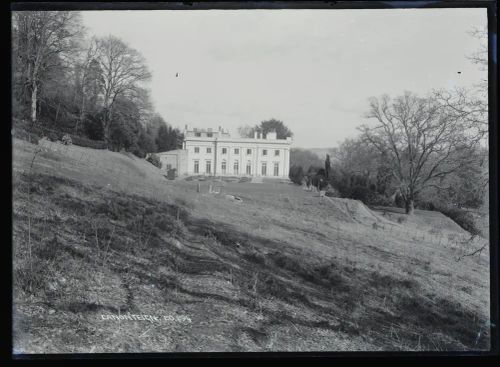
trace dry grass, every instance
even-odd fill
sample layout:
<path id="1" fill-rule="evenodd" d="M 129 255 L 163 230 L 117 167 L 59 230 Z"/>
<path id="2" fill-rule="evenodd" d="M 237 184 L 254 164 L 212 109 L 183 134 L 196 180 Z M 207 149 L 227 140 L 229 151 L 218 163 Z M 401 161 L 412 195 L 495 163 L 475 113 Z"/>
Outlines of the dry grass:
<path id="1" fill-rule="evenodd" d="M 345 210 L 341 201 L 329 201 L 291 185 L 276 183 L 226 183 L 223 191 L 244 198 L 241 204 L 207 192 L 209 182 L 202 182 L 202 193 L 196 194 L 196 181 L 165 181 L 149 163 L 108 152 L 91 151 L 106 160 L 105 167 L 120 166 L 113 175 L 100 166 L 88 166 L 60 153 L 44 152 L 37 159 L 31 179 L 31 211 L 27 211 L 28 168 L 35 146 L 17 140 L 14 145 L 14 303 L 15 351 L 24 353 L 49 352 L 233 351 L 388 350 L 489 350 L 489 268 L 487 251 L 455 262 L 461 250 L 453 238 L 439 241 L 431 233 L 437 226 L 422 211 L 409 223 L 398 223 L 397 218 L 383 218 L 377 226 L 351 213 L 356 204 Z M 192 322 L 102 321 L 101 314 L 129 314 L 188 316 Z M 34 261 L 30 272 L 27 253 L 28 218 L 30 222 Z M 462 235 L 448 222 L 448 232 Z M 447 218 L 439 218 L 439 228 L 446 224 Z"/>

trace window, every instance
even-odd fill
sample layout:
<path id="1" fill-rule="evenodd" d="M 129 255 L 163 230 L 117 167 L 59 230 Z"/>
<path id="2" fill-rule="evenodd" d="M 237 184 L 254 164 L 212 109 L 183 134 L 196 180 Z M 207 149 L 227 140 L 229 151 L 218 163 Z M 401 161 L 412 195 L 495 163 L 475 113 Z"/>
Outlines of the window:
<path id="1" fill-rule="evenodd" d="M 266 176 L 267 172 L 267 164 L 266 162 L 262 162 L 261 171 L 262 176 Z"/>
<path id="2" fill-rule="evenodd" d="M 252 162 L 248 161 L 246 167 L 246 173 L 247 175 L 251 175 L 251 163 Z"/>
<path id="3" fill-rule="evenodd" d="M 227 167 L 226 162 L 227 161 L 223 161 L 221 165 L 221 168 L 222 174 L 226 174 Z"/>
<path id="4" fill-rule="evenodd" d="M 199 172 L 199 161 L 195 160 L 197 161 L 194 161 L 194 173 L 198 174 Z"/>
<path id="5" fill-rule="evenodd" d="M 279 150 L 275 150 L 275 156 L 279 156 L 280 155 L 280 151 Z"/>
<path id="6" fill-rule="evenodd" d="M 213 137 L 213 133 L 207 133 L 207 137 Z"/>
<path id="7" fill-rule="evenodd" d="M 227 154 L 227 148 L 222 148 L 222 154 Z"/>
<path id="8" fill-rule="evenodd" d="M 239 148 L 235 148 L 234 150 L 234 154 L 239 154 Z"/>
<path id="9" fill-rule="evenodd" d="M 201 133 L 195 133 L 195 137 L 201 137 Z"/>
<path id="10" fill-rule="evenodd" d="M 252 153 L 252 149 L 247 149 L 247 155 L 251 155 Z"/>
<path id="11" fill-rule="evenodd" d="M 171 169 L 172 167 L 172 165 L 171 164 L 167 164 L 166 167 L 166 169 L 167 171 Z"/>
<path id="12" fill-rule="evenodd" d="M 274 163 L 274 176 L 279 176 L 279 163 Z"/>
<path id="13" fill-rule="evenodd" d="M 207 147 L 206 149 L 206 153 L 211 153 L 211 151 L 212 151 L 210 147 Z"/>
<path id="14" fill-rule="evenodd" d="M 199 153 L 199 147 L 195 147 L 194 149 L 194 153 Z"/>
<path id="15" fill-rule="evenodd" d="M 211 161 L 209 160 L 207 161 L 206 162 L 206 171 L 204 171 L 208 174 L 211 174 Z"/>
<path id="16" fill-rule="evenodd" d="M 267 150 L 265 149 L 262 150 L 262 155 L 265 156 L 267 156 Z"/>
<path id="17" fill-rule="evenodd" d="M 233 171 L 235 175 L 238 175 L 239 173 L 239 162 L 237 161 L 234 162 Z"/>

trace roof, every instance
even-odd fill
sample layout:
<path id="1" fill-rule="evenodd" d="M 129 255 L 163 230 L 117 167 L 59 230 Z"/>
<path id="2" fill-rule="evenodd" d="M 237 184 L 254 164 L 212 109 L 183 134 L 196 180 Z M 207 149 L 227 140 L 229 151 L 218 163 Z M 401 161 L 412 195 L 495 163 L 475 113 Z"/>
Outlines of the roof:
<path id="1" fill-rule="evenodd" d="M 273 144 L 290 145 L 294 142 L 291 138 L 287 139 L 266 139 L 244 138 L 219 138 L 193 137 L 185 137 L 184 142 L 213 142 L 217 141 L 217 143 L 235 143 L 268 144 Z"/>

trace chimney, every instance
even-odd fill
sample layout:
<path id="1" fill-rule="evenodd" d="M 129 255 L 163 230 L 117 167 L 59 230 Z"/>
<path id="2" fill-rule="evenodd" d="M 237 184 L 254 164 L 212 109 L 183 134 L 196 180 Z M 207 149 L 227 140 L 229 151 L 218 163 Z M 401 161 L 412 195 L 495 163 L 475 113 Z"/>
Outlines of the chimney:
<path id="1" fill-rule="evenodd" d="M 254 139 L 257 139 L 258 137 L 258 132 L 256 131 L 254 131 Z"/>

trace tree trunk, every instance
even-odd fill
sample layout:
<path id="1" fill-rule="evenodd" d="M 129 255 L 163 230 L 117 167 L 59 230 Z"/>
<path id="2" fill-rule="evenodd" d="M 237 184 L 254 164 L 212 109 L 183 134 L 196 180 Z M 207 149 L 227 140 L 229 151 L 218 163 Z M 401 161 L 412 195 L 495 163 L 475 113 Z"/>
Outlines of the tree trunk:
<path id="1" fill-rule="evenodd" d="M 405 202 L 405 210 L 406 214 L 411 215 L 415 214 L 414 213 L 414 200 L 412 199 L 407 199 Z"/>
<path id="2" fill-rule="evenodd" d="M 76 122 L 74 132 L 76 134 L 78 134 L 78 130 L 80 125 L 83 125 L 83 121 L 85 110 L 85 95 L 82 93 L 83 94 L 81 106 L 79 119 Z"/>
<path id="3" fill-rule="evenodd" d="M 58 119 L 58 118 L 60 107 L 60 102 L 58 102 L 57 110 L 56 111 L 55 122 L 57 125 Z"/>
<path id="4" fill-rule="evenodd" d="M 103 121 L 103 126 L 104 138 L 105 142 L 109 144 L 109 124 L 106 116 L 104 116 Z"/>
<path id="5" fill-rule="evenodd" d="M 112 116 L 111 115 L 111 110 L 106 109 L 104 115 L 103 121 L 104 139 L 107 145 L 108 149 L 110 149 L 110 128 Z"/>
<path id="6" fill-rule="evenodd" d="M 32 84 L 31 103 L 31 120 L 32 124 L 35 124 L 37 120 L 37 86 L 36 82 Z"/>

